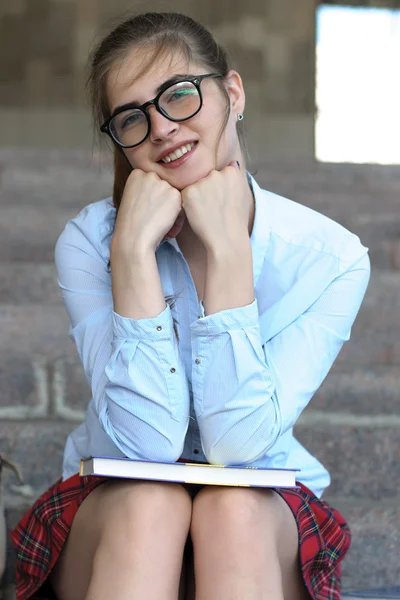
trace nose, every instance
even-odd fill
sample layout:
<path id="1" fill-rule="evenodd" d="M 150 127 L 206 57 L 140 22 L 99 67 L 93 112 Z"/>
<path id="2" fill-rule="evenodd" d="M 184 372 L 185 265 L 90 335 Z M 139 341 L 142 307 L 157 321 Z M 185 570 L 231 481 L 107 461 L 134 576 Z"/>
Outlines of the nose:
<path id="1" fill-rule="evenodd" d="M 179 123 L 171 121 L 165 117 L 152 106 L 149 111 L 151 126 L 150 136 L 151 141 L 155 143 L 164 141 L 174 135 L 178 131 L 179 127 Z"/>

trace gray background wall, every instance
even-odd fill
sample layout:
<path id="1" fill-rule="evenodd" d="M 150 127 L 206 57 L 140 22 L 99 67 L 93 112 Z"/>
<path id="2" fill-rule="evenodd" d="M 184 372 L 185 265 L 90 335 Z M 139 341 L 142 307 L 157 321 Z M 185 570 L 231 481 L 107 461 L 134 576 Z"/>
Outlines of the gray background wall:
<path id="1" fill-rule="evenodd" d="M 91 42 L 113 19 L 130 10 L 177 10 L 187 13 L 211 28 L 219 41 L 229 49 L 237 69 L 243 77 L 247 94 L 246 125 L 253 152 L 274 155 L 313 156 L 315 17 L 315 0 L 232 0 L 204 1 L 182 0 L 133 2 L 122 0 L 2 0 L 0 11 L 0 98 L 1 144 L 17 146 L 90 148 L 92 139 L 90 122 L 84 96 L 85 64 Z"/>

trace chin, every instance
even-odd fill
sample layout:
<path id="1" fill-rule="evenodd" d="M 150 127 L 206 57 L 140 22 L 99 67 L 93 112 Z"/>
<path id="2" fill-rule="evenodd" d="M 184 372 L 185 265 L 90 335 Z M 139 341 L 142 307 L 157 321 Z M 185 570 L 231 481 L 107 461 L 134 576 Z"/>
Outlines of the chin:
<path id="1" fill-rule="evenodd" d="M 183 171 L 170 176 L 165 178 L 171 185 L 180 191 L 193 184 L 194 184 L 201 179 L 206 177 L 211 171 L 215 167 L 210 167 L 210 168 L 195 172 L 190 172 L 189 170 L 185 174 Z"/>

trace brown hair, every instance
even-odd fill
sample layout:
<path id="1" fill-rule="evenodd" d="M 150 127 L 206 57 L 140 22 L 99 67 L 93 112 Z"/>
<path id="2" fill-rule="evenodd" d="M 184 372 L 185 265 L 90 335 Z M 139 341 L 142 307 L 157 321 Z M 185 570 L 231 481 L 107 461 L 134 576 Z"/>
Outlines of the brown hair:
<path id="1" fill-rule="evenodd" d="M 232 67 L 229 55 L 216 41 L 208 30 L 188 16 L 173 12 L 148 12 L 131 17 L 119 23 L 90 53 L 88 63 L 88 73 L 86 87 L 89 96 L 96 134 L 100 135 L 99 128 L 104 121 L 111 116 L 107 95 L 107 76 L 115 65 L 123 61 L 133 48 L 146 49 L 149 59 L 144 61 L 139 72 L 134 74 L 133 81 L 141 77 L 158 58 L 162 58 L 176 51 L 180 52 L 188 62 L 196 62 L 203 65 L 208 71 L 221 75 L 222 79 L 215 79 L 226 99 L 226 112 L 219 135 L 218 144 L 221 139 L 229 119 L 230 107 L 229 97 L 224 84 L 224 78 Z M 114 169 L 113 202 L 117 212 L 119 208 L 126 182 L 132 169 L 121 148 L 114 145 Z M 246 161 L 248 154 L 242 124 L 237 126 L 239 141 Z M 175 302 L 174 295 L 165 298 L 172 309 Z M 179 338 L 174 318 L 174 328 L 177 338 Z"/>
<path id="2" fill-rule="evenodd" d="M 134 79 L 138 78 L 148 70 L 150 64 L 174 51 L 180 51 L 188 61 L 200 63 L 210 72 L 220 74 L 224 78 L 232 67 L 229 55 L 216 41 L 210 32 L 203 26 L 186 15 L 172 12 L 150 12 L 134 16 L 120 23 L 92 50 L 89 56 L 86 89 L 90 99 L 95 129 L 97 133 L 101 124 L 111 115 L 107 97 L 107 77 L 110 71 L 116 64 L 121 63 L 133 48 L 143 48 L 148 51 L 149 59 L 143 63 L 139 73 L 134 73 Z M 113 203 L 118 212 L 127 179 L 132 169 L 120 148 L 114 145 L 114 170 Z M 225 96 L 227 104 L 226 114 L 221 129 L 219 139 L 221 139 L 229 117 L 229 97 L 225 88 L 223 79 L 215 79 Z M 243 153 L 247 158 L 247 149 L 242 126 L 238 125 L 238 136 Z"/>

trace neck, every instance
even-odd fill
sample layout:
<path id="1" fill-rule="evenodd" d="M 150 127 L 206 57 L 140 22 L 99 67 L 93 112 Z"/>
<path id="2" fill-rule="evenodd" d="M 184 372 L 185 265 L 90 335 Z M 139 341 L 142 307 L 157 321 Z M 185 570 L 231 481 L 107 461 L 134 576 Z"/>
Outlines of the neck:
<path id="1" fill-rule="evenodd" d="M 195 259 L 200 262 L 204 262 L 206 255 L 206 251 L 204 246 L 199 237 L 195 234 L 190 225 L 186 218 L 181 231 L 176 237 L 176 240 L 182 253 L 187 261 Z"/>

